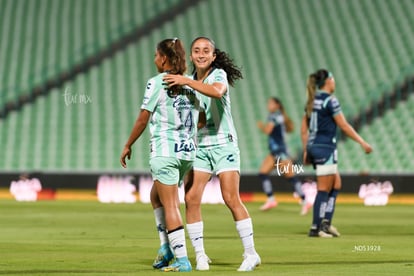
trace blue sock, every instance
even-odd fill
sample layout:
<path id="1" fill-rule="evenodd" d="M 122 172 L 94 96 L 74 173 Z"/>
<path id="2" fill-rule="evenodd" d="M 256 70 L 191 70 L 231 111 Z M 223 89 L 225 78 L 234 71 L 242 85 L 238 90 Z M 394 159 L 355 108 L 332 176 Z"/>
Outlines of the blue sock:
<path id="1" fill-rule="evenodd" d="M 268 175 L 264 174 L 259 174 L 259 178 L 261 179 L 262 183 L 263 190 L 268 197 L 273 197 L 273 191 L 272 184 Z"/>
<path id="2" fill-rule="evenodd" d="M 292 184 L 295 190 L 295 191 L 303 201 L 305 198 L 305 196 L 302 190 L 302 184 L 298 179 L 298 178 L 294 176 L 295 177 L 287 178 L 287 179 L 290 184 Z"/>
<path id="3" fill-rule="evenodd" d="M 339 192 L 339 190 L 333 189 L 329 194 L 329 196 L 324 219 L 328 220 L 329 224 L 331 224 L 332 218 L 334 214 L 336 202 L 336 199 Z"/>
<path id="4" fill-rule="evenodd" d="M 318 191 L 317 194 L 314 204 L 313 209 L 313 214 L 312 229 L 319 229 L 321 222 L 325 217 L 325 212 L 327 204 L 328 198 L 328 192 L 322 191 Z"/>

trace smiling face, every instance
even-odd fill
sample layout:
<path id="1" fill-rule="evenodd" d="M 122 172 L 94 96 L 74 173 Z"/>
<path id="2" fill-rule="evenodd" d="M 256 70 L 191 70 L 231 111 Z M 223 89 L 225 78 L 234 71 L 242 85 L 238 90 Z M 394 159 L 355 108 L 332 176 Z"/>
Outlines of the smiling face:
<path id="1" fill-rule="evenodd" d="M 166 60 L 166 56 L 161 54 L 160 51 L 156 50 L 155 53 L 154 58 L 154 62 L 156 66 L 159 73 L 165 72 L 164 71 L 164 67 L 163 69 Z"/>
<path id="2" fill-rule="evenodd" d="M 191 50 L 191 54 L 190 58 L 194 65 L 197 70 L 205 70 L 209 69 L 213 61 L 215 60 L 216 56 L 214 53 L 214 47 L 210 41 L 204 38 L 200 38 L 193 43 Z"/>

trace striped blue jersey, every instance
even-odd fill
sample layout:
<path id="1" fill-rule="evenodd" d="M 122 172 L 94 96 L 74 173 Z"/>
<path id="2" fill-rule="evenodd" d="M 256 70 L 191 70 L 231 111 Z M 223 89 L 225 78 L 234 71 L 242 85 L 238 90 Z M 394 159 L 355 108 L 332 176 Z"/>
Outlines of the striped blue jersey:
<path id="1" fill-rule="evenodd" d="M 334 116 L 342 112 L 341 109 L 340 104 L 336 97 L 324 91 L 318 90 L 316 93 L 315 98 L 313 102 L 313 108 L 310 119 L 309 124 L 309 132 L 308 145 L 316 144 L 323 145 L 329 145 L 336 146 L 336 132 L 337 128 L 336 124 L 334 120 Z"/>

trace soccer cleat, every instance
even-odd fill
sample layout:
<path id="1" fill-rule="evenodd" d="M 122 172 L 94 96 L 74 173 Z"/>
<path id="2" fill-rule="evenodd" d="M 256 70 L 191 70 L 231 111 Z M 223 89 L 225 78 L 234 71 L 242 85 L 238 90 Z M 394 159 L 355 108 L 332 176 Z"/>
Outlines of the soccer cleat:
<path id="1" fill-rule="evenodd" d="M 170 262 L 174 257 L 174 255 L 169 245 L 170 244 L 165 244 L 161 246 L 158 251 L 157 256 L 153 263 L 153 268 L 160 269 L 160 268 L 168 266 Z"/>
<path id="2" fill-rule="evenodd" d="M 310 229 L 308 236 L 311 237 L 317 237 L 326 238 L 330 238 L 334 237 L 332 235 L 321 230 L 315 229 Z"/>
<path id="3" fill-rule="evenodd" d="M 328 232 L 334 236 L 335 237 L 340 237 L 341 235 L 337 229 L 337 228 L 332 225 L 330 225 L 328 229 Z"/>
<path id="4" fill-rule="evenodd" d="M 243 272 L 252 271 L 258 266 L 261 264 L 261 259 L 260 257 L 257 253 L 253 255 L 243 254 L 244 259 L 237 271 Z"/>
<path id="5" fill-rule="evenodd" d="M 328 234 L 330 234 L 334 237 L 339 237 L 340 235 L 339 231 L 334 226 L 330 225 L 328 220 L 324 219 L 321 224 L 321 230 L 324 232 Z"/>
<path id="6" fill-rule="evenodd" d="M 266 201 L 266 203 L 261 206 L 260 209 L 262 211 L 266 211 L 271 209 L 277 207 L 278 203 L 275 199 L 274 201 Z"/>
<path id="7" fill-rule="evenodd" d="M 302 207 L 301 212 L 300 214 L 302 215 L 306 215 L 312 207 L 313 205 L 309 202 L 308 202 L 305 200 L 302 201 L 304 202 L 301 202 Z"/>
<path id="8" fill-rule="evenodd" d="M 209 265 L 211 262 L 211 261 L 207 255 L 203 253 L 204 254 L 201 254 L 197 255 L 196 260 L 196 270 L 202 271 L 206 271 L 209 270 Z"/>
<path id="9" fill-rule="evenodd" d="M 188 272 L 192 271 L 192 267 L 187 257 L 184 257 L 180 258 L 176 258 L 176 261 L 170 265 L 165 267 L 161 268 L 161 271 L 166 272 Z"/>

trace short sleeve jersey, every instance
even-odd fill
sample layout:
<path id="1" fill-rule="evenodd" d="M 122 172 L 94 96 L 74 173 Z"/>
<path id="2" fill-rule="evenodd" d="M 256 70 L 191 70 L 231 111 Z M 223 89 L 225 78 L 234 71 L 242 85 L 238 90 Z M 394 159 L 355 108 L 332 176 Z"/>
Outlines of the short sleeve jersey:
<path id="1" fill-rule="evenodd" d="M 316 93 L 315 98 L 313 102 L 313 108 L 311 116 L 309 123 L 309 132 L 308 145 L 323 145 L 332 146 L 336 147 L 336 132 L 337 128 L 336 124 L 334 120 L 334 116 L 342 112 L 340 104 L 338 100 L 332 95 L 324 91 L 318 90 Z"/>
<path id="2" fill-rule="evenodd" d="M 270 151 L 286 150 L 285 139 L 285 125 L 284 118 L 283 114 L 279 111 L 275 111 L 277 112 L 271 113 L 268 115 L 267 122 L 273 124 L 274 126 L 272 131 L 269 135 L 268 141 L 269 143 L 269 147 Z"/>
<path id="3" fill-rule="evenodd" d="M 147 110 L 152 113 L 149 125 L 151 135 L 150 144 L 150 157 L 174 157 L 184 160 L 194 160 L 195 156 L 195 142 L 200 104 L 200 95 L 194 90 L 186 86 L 182 87 L 180 91 L 175 93 L 168 89 L 163 83 L 163 76 L 167 73 L 161 73 L 148 81 L 141 109 Z"/>
<path id="4" fill-rule="evenodd" d="M 229 85 L 227 79 L 227 73 L 222 69 L 214 68 L 203 82 L 207 84 L 222 83 L 227 87 L 227 92 L 219 99 L 217 99 L 201 95 L 203 104 L 202 103 L 202 108 L 206 114 L 206 125 L 198 131 L 198 147 L 206 148 L 211 147 L 218 146 L 232 142 L 237 143 L 237 134 L 234 125 L 231 113 L 231 106 Z"/>

